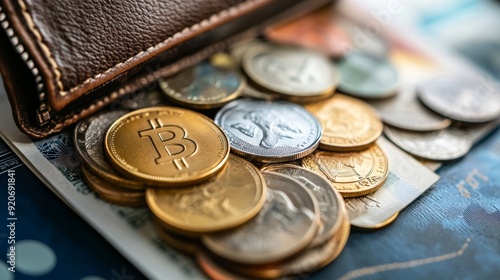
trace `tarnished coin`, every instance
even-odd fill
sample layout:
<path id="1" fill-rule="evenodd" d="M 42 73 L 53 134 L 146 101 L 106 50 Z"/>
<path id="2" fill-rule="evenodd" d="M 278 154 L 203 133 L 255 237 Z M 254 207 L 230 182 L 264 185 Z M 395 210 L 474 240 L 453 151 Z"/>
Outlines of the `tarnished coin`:
<path id="1" fill-rule="evenodd" d="M 442 161 L 457 159 L 465 155 L 470 149 L 472 145 L 472 141 L 467 136 L 464 132 L 456 129 L 446 129 L 438 131 L 428 132 L 412 132 L 390 127 L 386 127 L 384 130 L 385 135 L 394 143 L 402 149 L 411 154 L 418 157 L 431 160 Z"/>
<path id="2" fill-rule="evenodd" d="M 381 229 L 386 227 L 393 223 L 395 221 L 399 214 L 399 212 L 397 212 L 391 216 L 386 220 L 380 223 L 373 225 L 375 224 L 370 224 L 358 223 L 351 221 L 351 225 L 359 230 L 369 231 Z"/>
<path id="3" fill-rule="evenodd" d="M 228 135 L 232 152 L 248 159 L 267 163 L 291 161 L 308 155 L 317 148 L 321 135 L 321 125 L 315 117 L 301 106 L 286 102 L 269 102 L 243 99 L 231 102 L 220 110 L 215 117 L 215 121 Z"/>
<path id="4" fill-rule="evenodd" d="M 418 94 L 421 101 L 428 107 L 434 111 L 444 116 L 454 120 L 472 123 L 479 123 L 494 120 L 500 116 L 500 95 L 497 88 L 493 87 L 486 82 L 481 80 L 463 76 L 441 75 L 433 78 L 421 84 L 418 89 Z"/>
<path id="5" fill-rule="evenodd" d="M 242 65 L 245 72 L 255 83 L 273 92 L 283 95 L 283 97 L 296 102 L 307 102 L 314 100 L 323 99 L 333 94 L 337 84 L 338 79 L 338 75 L 332 63 L 322 54 L 308 49 L 286 46 L 269 44 L 267 48 L 254 48 L 247 51 L 243 57 Z"/>
<path id="6" fill-rule="evenodd" d="M 371 55 L 364 52 L 353 52 L 345 57 L 336 64 L 340 73 L 339 90 L 343 92 L 356 97 L 370 99 L 386 98 L 396 94 L 399 82 L 399 75 L 395 66 L 385 57 Z"/>
<path id="7" fill-rule="evenodd" d="M 342 223 L 342 214 L 345 210 L 344 201 L 340 195 L 326 179 L 316 173 L 302 167 L 289 164 L 275 164 L 264 167 L 261 171 L 270 171 L 283 174 L 299 180 L 312 192 L 318 202 L 320 214 L 320 227 L 315 237 L 311 242 L 310 246 L 318 245 L 323 243 L 330 239 L 334 233 L 338 231 Z"/>
<path id="8" fill-rule="evenodd" d="M 208 63 L 200 63 L 196 65 L 186 69 L 171 77 L 159 80 L 159 84 L 166 97 L 172 101 L 183 106 L 195 109 L 209 109 L 221 107 L 239 96 L 246 83 L 244 78 L 234 71 L 214 66 Z"/>
<path id="9" fill-rule="evenodd" d="M 146 206 L 145 191 L 143 190 L 133 190 L 119 187 L 102 179 L 84 166 L 82 164 L 82 172 L 83 178 L 90 188 L 98 194 L 99 198 L 105 201 L 115 204 L 124 206 L 135 207 Z"/>
<path id="10" fill-rule="evenodd" d="M 259 170 L 249 162 L 230 154 L 226 168 L 208 181 L 192 187 L 165 189 L 151 188 L 147 190 L 147 199 L 148 205 L 152 212 L 162 222 L 173 228 L 194 233 L 205 233 L 229 229 L 241 225 L 256 215 L 265 203 L 266 184 Z"/>
<path id="11" fill-rule="evenodd" d="M 74 131 L 74 138 L 75 148 L 78 154 L 88 168 L 93 172 L 97 174 L 104 179 L 112 183 L 127 188 L 145 190 L 145 183 L 127 178 L 117 172 L 108 162 L 105 157 L 103 149 L 104 136 L 107 130 L 115 120 L 129 112 L 126 110 L 117 110 L 115 111 L 111 111 L 103 112 L 89 118 L 84 119 L 78 123 Z"/>
<path id="12" fill-rule="evenodd" d="M 351 151 L 362 150 L 375 142 L 382 133 L 383 125 L 375 111 L 367 104 L 359 100 L 341 94 L 338 94 L 327 100 L 307 105 L 305 108 L 314 114 L 321 122 L 323 129 L 319 147 L 324 150 L 339 151 Z"/>
<path id="13" fill-rule="evenodd" d="M 402 88 L 397 95 L 391 98 L 378 100 L 372 100 L 368 102 L 371 105 L 376 109 L 385 123 L 402 129 L 417 131 L 430 131 L 443 129 L 447 127 L 451 124 L 451 121 L 431 111 L 427 108 L 418 100 L 415 87 L 411 86 L 407 86 Z"/>
<path id="14" fill-rule="evenodd" d="M 124 174 L 132 178 L 145 182 L 149 185 L 165 187 L 191 185 L 204 181 L 219 172 L 226 162 L 229 154 L 229 143 L 223 131 L 210 119 L 198 113 L 183 109 L 164 106 L 166 107 L 154 107 L 137 110 L 123 116 L 113 123 L 107 132 L 105 138 L 105 151 L 112 164 Z"/>
<path id="15" fill-rule="evenodd" d="M 298 252 L 307 246 L 313 238 L 317 230 L 319 221 L 319 213 L 318 204 L 312 193 L 297 180 L 281 174 L 270 172 L 263 172 L 268 188 L 267 197 L 264 206 L 257 216 L 244 225 L 228 231 L 205 235 L 201 238 L 206 247 L 216 254 L 230 261 L 247 264 L 266 264 L 284 259 Z"/>
<path id="16" fill-rule="evenodd" d="M 312 154 L 302 159 L 302 166 L 325 177 L 345 198 L 363 196 L 374 192 L 381 187 L 388 175 L 388 160 L 384 151 L 376 144 L 369 148 L 359 152 L 334 152 L 318 150 Z"/>

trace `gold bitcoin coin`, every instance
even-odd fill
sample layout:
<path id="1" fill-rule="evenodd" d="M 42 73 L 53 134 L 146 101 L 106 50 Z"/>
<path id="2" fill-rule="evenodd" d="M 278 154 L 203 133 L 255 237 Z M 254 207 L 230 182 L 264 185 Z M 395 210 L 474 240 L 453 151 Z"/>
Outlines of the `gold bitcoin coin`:
<path id="1" fill-rule="evenodd" d="M 302 159 L 302 166 L 319 174 L 328 179 L 331 183 L 341 194 L 344 198 L 363 196 L 374 192 L 381 187 L 388 175 L 388 159 L 384 151 L 376 144 L 369 148 L 359 152 L 336 152 L 316 150 L 314 153 Z"/>
<path id="2" fill-rule="evenodd" d="M 105 136 L 105 148 L 106 154 L 115 168 L 128 177 L 143 181 L 152 186 L 166 187 L 191 185 L 207 180 L 221 170 L 227 160 L 229 153 L 229 144 L 226 135 L 212 120 L 198 113 L 189 110 L 164 106 L 166 107 L 154 107 L 137 110 L 124 115 L 112 124 Z"/>
<path id="3" fill-rule="evenodd" d="M 351 222 L 351 225 L 355 228 L 360 231 L 371 231 L 381 229 L 386 227 L 393 223 L 395 221 L 399 214 L 399 212 L 396 212 L 394 215 L 390 216 L 387 220 L 383 221 L 378 224 L 373 224 L 369 225 L 367 224 L 363 224 L 355 223 Z"/>
<path id="4" fill-rule="evenodd" d="M 334 96 L 324 101 L 304 106 L 319 119 L 323 128 L 323 132 L 319 147 L 321 149 L 335 151 L 352 151 L 361 150 L 367 147 L 376 141 L 381 134 L 383 129 L 383 125 L 376 112 L 367 104 L 362 101 L 340 94 Z"/>
<path id="5" fill-rule="evenodd" d="M 234 155 L 230 155 L 228 162 L 224 170 L 206 182 L 196 186 L 188 188 L 156 189 L 148 189 L 146 195 L 148 204 L 153 213 L 158 219 L 169 227 L 183 231 L 198 233 L 206 233 L 228 229 L 241 225 L 256 215 L 265 203 L 267 187 L 265 181 L 259 170 L 250 163 Z"/>
<path id="6" fill-rule="evenodd" d="M 96 192 L 100 199 L 115 204 L 125 206 L 136 207 L 146 206 L 145 191 L 143 190 L 134 190 L 120 187 L 106 181 L 102 179 L 91 171 L 86 167 L 82 165 L 82 172 L 83 178 L 92 190 Z"/>

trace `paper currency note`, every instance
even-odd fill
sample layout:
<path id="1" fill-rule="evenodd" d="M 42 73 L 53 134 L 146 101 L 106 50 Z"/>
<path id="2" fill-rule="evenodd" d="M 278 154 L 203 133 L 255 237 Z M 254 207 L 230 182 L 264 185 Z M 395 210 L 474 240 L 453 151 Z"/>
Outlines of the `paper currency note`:
<path id="1" fill-rule="evenodd" d="M 40 141 L 33 141 L 19 131 L 13 121 L 9 104 L 3 85 L 0 84 L 0 135 L 4 140 L 20 157 L 31 170 L 69 206 L 92 226 L 145 275 L 149 279 L 202 279 L 206 278 L 197 268 L 194 262 L 162 243 L 156 234 L 148 212 L 146 208 L 134 209 L 112 205 L 96 198 L 83 181 L 80 172 L 80 162 L 73 148 L 72 141 L 69 131 L 61 133 Z"/>
<path id="2" fill-rule="evenodd" d="M 364 197 L 347 199 L 346 204 L 351 224 L 359 226 L 368 226 L 380 224 L 396 213 L 403 209 L 435 183 L 440 177 L 413 158 L 400 150 L 383 137 L 378 140 L 378 144 L 386 151 L 389 159 L 389 175 L 383 186 L 373 194 Z"/>

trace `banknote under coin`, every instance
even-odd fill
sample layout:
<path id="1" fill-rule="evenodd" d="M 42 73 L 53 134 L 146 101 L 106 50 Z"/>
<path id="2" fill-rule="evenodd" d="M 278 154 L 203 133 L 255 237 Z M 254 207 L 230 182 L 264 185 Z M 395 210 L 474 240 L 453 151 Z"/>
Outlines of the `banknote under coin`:
<path id="1" fill-rule="evenodd" d="M 425 132 L 413 132 L 386 126 L 384 130 L 385 135 L 394 143 L 402 149 L 411 154 L 418 157 L 431 160 L 440 161 L 454 160 L 463 156 L 469 151 L 472 146 L 472 142 L 471 140 L 464 131 L 450 128 L 437 131 Z"/>
<path id="2" fill-rule="evenodd" d="M 97 193 L 99 198 L 111 203 L 118 205 L 124 206 L 135 207 L 139 207 L 146 206 L 145 190 L 133 190 L 124 188 L 113 184 L 102 179 L 91 171 L 86 168 L 87 167 L 82 166 L 82 174 L 85 181 L 91 188 L 93 190 Z"/>
<path id="3" fill-rule="evenodd" d="M 399 84 L 399 76 L 398 71 L 394 65 L 386 58 L 372 55 L 365 52 L 354 52 L 347 55 L 337 62 L 336 66 L 340 73 L 339 90 L 345 93 L 356 97 L 368 99 L 377 99 L 390 97 L 396 95 Z"/>
<path id="4" fill-rule="evenodd" d="M 261 47 L 248 50 L 243 57 L 242 63 L 242 67 L 251 80 L 260 86 L 273 92 L 281 95 L 282 97 L 295 102 L 307 102 L 324 99 L 333 94 L 338 82 L 338 75 L 336 69 L 326 56 L 318 52 L 306 49 L 280 45 L 273 45 L 269 44 L 265 49 Z"/>
<path id="5" fill-rule="evenodd" d="M 351 223 L 359 227 L 373 227 L 387 221 L 389 218 L 402 210 L 434 184 L 440 177 L 421 164 L 415 159 L 402 151 L 389 141 L 382 136 L 377 142 L 387 153 L 390 164 L 389 174 L 387 179 L 380 189 L 373 193 L 364 197 L 346 199 L 346 207 Z"/>
<path id="6" fill-rule="evenodd" d="M 165 189 L 149 188 L 146 195 L 149 208 L 158 219 L 170 227 L 189 232 L 198 233 L 206 233 L 230 229 L 240 225 L 257 215 L 265 202 L 267 189 L 265 181 L 258 169 L 247 161 L 234 155 L 230 155 L 227 163 L 223 170 L 207 181 L 191 187 Z"/>
<path id="7" fill-rule="evenodd" d="M 152 107 L 133 111 L 123 116 L 113 123 L 107 132 L 104 143 L 106 154 L 115 168 L 127 176 L 154 186 L 163 187 L 182 186 L 195 184 L 207 180 L 221 170 L 227 160 L 229 153 L 229 143 L 223 131 L 210 119 L 198 113 L 184 109 L 164 106 L 162 107 Z"/>
<path id="8" fill-rule="evenodd" d="M 374 192 L 381 187 L 388 175 L 389 162 L 386 153 L 376 144 L 369 148 L 359 152 L 336 152 L 317 150 L 310 155 L 302 159 L 302 166 L 323 176 L 339 191 L 344 198 L 353 197 L 364 196 Z"/>
<path id="9" fill-rule="evenodd" d="M 77 124 L 74 131 L 74 135 L 73 139 L 77 153 L 88 168 L 94 173 L 113 184 L 121 186 L 125 188 L 138 189 L 145 190 L 145 184 L 139 181 L 130 179 L 117 172 L 108 162 L 105 156 L 103 148 L 104 136 L 107 130 L 115 120 L 129 112 L 128 110 L 114 110 L 99 113 L 89 118 L 84 119 Z"/>
<path id="10" fill-rule="evenodd" d="M 419 86 L 418 91 L 418 95 L 421 101 L 428 107 L 434 111 L 444 116 L 454 120 L 470 123 L 479 123 L 491 121 L 500 117 L 500 96 L 498 88 L 489 83 L 485 79 L 456 75 L 440 75 L 423 82 Z"/>
<path id="11" fill-rule="evenodd" d="M 194 109 L 207 109 L 218 108 L 237 98 L 240 94 L 246 83 L 245 79 L 235 71 L 214 66 L 208 62 L 200 63 L 188 68 L 173 76 L 158 81 L 160 87 L 167 98 L 173 102 L 182 106 Z"/>
<path id="12" fill-rule="evenodd" d="M 387 99 L 373 100 L 367 102 L 376 109 L 381 117 L 384 123 L 398 128 L 415 131 L 430 131 L 443 129 L 447 127 L 451 124 L 450 120 L 439 115 L 430 110 L 421 104 L 417 97 L 416 88 L 411 85 L 406 85 L 401 87 L 399 93 L 395 96 Z"/>
<path id="13" fill-rule="evenodd" d="M 291 161 L 305 156 L 313 152 L 318 146 L 321 136 L 321 125 L 316 118 L 302 107 L 293 103 L 277 101 L 268 102 L 246 99 L 240 99 L 232 102 L 221 108 L 215 117 L 215 121 L 225 132 L 229 139 L 232 152 L 249 160 L 269 163 Z"/>
<path id="14" fill-rule="evenodd" d="M 270 172 L 262 172 L 268 187 L 266 202 L 259 214 L 247 223 L 237 228 L 223 232 L 203 235 L 202 242 L 212 252 L 228 260 L 244 264 L 264 264 L 282 260 L 298 252 L 307 246 L 316 234 L 319 222 L 319 211 L 317 201 L 313 195 L 300 181 L 278 173 Z"/>
<path id="15" fill-rule="evenodd" d="M 382 133 L 383 125 L 375 111 L 368 105 L 357 99 L 340 94 L 337 94 L 327 100 L 322 101 L 306 105 L 305 108 L 316 116 L 321 122 L 323 129 L 319 147 L 320 149 L 334 151 L 352 151 L 361 150 L 366 148 L 377 140 Z"/>
<path id="16" fill-rule="evenodd" d="M 325 178 L 309 170 L 299 166 L 288 164 L 273 164 L 261 169 L 261 171 L 271 171 L 290 176 L 302 182 L 313 194 L 318 201 L 320 216 L 320 227 L 315 237 L 311 242 L 310 246 L 322 244 L 333 237 L 331 236 L 338 231 L 342 224 L 342 213 L 345 212 L 345 208 L 344 201 L 338 192 Z"/>

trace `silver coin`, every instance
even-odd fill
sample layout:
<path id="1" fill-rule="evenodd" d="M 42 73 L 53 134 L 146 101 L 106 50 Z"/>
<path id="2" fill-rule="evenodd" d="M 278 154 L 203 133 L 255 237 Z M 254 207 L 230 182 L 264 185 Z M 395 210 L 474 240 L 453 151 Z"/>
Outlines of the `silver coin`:
<path id="1" fill-rule="evenodd" d="M 302 182 L 313 194 L 318 201 L 320 217 L 320 227 L 310 246 L 320 245 L 331 239 L 332 235 L 339 230 L 342 223 L 342 214 L 345 208 L 344 201 L 340 195 L 328 181 L 316 173 L 302 167 L 296 166 L 289 164 L 274 164 L 262 168 L 261 171 L 271 171 L 290 176 Z"/>
<path id="2" fill-rule="evenodd" d="M 479 123 L 494 120 L 500 116 L 500 95 L 495 88 L 483 81 L 469 77 L 448 75 L 441 75 L 433 78 L 421 84 L 418 91 L 420 100 L 428 107 L 434 111 L 444 116 L 454 120 L 472 123 Z"/>
<path id="3" fill-rule="evenodd" d="M 396 94 L 399 82 L 399 75 L 395 66 L 385 57 L 375 56 L 365 52 L 353 52 L 345 57 L 337 63 L 337 68 L 340 73 L 339 90 L 350 95 L 361 98 L 372 99 L 386 98 Z"/>
<path id="4" fill-rule="evenodd" d="M 439 161 L 453 160 L 464 156 L 470 149 L 472 145 L 472 141 L 467 136 L 464 132 L 456 129 L 447 129 L 429 132 L 411 132 L 395 128 L 385 127 L 384 132 L 387 137 L 398 146 L 407 152 L 413 155 L 421 158 Z"/>
<path id="5" fill-rule="evenodd" d="M 416 90 L 414 86 L 406 86 L 401 89 L 397 95 L 391 98 L 379 100 L 372 100 L 368 102 L 371 105 L 376 109 L 383 120 L 383 122 L 398 128 L 415 131 L 430 131 L 443 129 L 447 127 L 451 124 L 451 121 L 431 111 L 421 104 L 417 97 Z"/>
<path id="6" fill-rule="evenodd" d="M 246 83 L 244 78 L 236 72 L 218 67 L 216 67 L 208 63 L 201 63 L 184 70 L 177 74 L 166 79 L 160 79 L 159 84 L 166 97 L 174 102 L 190 108 L 199 109 L 208 109 L 221 107 L 239 96 Z"/>
<path id="7" fill-rule="evenodd" d="M 317 98 L 332 95 L 337 83 L 338 75 L 334 67 L 327 57 L 317 52 L 308 49 L 269 45 L 267 48 L 258 47 L 247 51 L 243 57 L 242 66 L 245 72 L 254 82 L 263 87 L 277 93 L 288 96 L 295 97 L 309 98 Z"/>
<path id="8" fill-rule="evenodd" d="M 312 193 L 297 180 L 284 175 L 272 172 L 262 172 L 268 187 L 266 201 L 262 209 L 256 217 L 239 227 L 231 230 L 202 236 L 202 240 L 205 246 L 216 254 L 228 260 L 248 264 L 264 264 L 284 259 L 300 251 L 308 245 L 316 233 L 319 221 L 319 213 L 318 204 Z"/>
<path id="9" fill-rule="evenodd" d="M 126 110 L 117 110 L 113 111 L 102 112 L 96 115 L 81 121 L 76 125 L 74 132 L 74 138 L 75 148 L 80 157 L 88 168 L 102 178 L 110 182 L 126 188 L 137 189 L 144 189 L 145 185 L 142 183 L 128 179 L 119 174 L 106 160 L 103 149 L 104 136 L 107 130 L 115 120 L 129 112 Z"/>
<path id="10" fill-rule="evenodd" d="M 231 150 L 235 153 L 252 161 L 269 162 L 282 162 L 295 160 L 311 153 L 318 147 L 321 136 L 321 125 L 315 117 L 301 106 L 291 103 L 274 101 L 270 102 L 246 99 L 242 99 L 231 102 L 224 107 L 216 114 L 215 121 L 226 133 L 230 142 Z"/>

